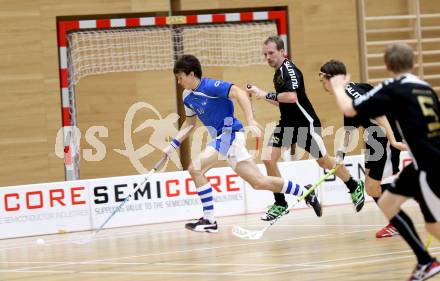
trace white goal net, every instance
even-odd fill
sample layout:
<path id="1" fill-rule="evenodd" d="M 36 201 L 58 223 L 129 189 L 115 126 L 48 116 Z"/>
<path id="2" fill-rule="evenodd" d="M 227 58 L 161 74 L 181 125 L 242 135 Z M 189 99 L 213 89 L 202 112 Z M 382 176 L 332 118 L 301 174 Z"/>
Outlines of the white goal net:
<path id="1" fill-rule="evenodd" d="M 155 26 L 128 28 L 77 30 L 67 34 L 67 66 L 69 75 L 68 79 L 70 123 L 65 134 L 64 143 L 65 147 L 71 147 L 68 155 L 69 163 L 66 167 L 67 180 L 79 179 L 80 144 L 77 130 L 75 86 L 81 79 L 88 76 L 116 72 L 163 70 L 172 69 L 176 58 L 184 54 L 191 54 L 197 56 L 201 62 L 202 66 L 246 66 L 264 64 L 264 58 L 261 53 L 262 42 L 269 36 L 277 35 L 277 27 L 274 21 L 251 22 L 185 25 L 174 26 L 172 29 L 168 26 Z"/>
<path id="2" fill-rule="evenodd" d="M 254 23 L 232 24 L 219 24 L 183 26 L 173 29 L 165 27 L 156 27 L 96 30 L 74 32 L 68 35 L 69 49 L 69 62 L 70 84 L 76 84 L 81 78 L 91 75 L 115 72 L 173 69 L 174 57 L 184 54 L 193 54 L 199 58 L 203 66 L 247 66 L 265 63 L 261 54 L 262 42 L 269 36 L 277 34 L 276 24 L 272 22 L 258 22 Z"/>

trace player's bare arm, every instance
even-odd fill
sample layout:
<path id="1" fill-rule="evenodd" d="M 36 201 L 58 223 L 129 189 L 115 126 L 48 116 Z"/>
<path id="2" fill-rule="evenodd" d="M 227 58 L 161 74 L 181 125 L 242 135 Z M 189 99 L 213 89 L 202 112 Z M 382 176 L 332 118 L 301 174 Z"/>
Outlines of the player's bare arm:
<path id="1" fill-rule="evenodd" d="M 278 102 L 287 103 L 295 103 L 298 101 L 297 96 L 297 95 L 296 91 L 288 91 L 290 92 L 286 92 L 278 93 L 277 100 L 278 98 Z"/>
<path id="2" fill-rule="evenodd" d="M 164 154 L 168 156 L 169 155 L 173 153 L 180 145 L 189 135 L 194 128 L 196 123 L 197 118 L 196 116 L 192 116 L 190 117 L 186 117 L 186 118 L 178 132 L 174 138 L 171 142 L 164 150 Z"/>
<path id="3" fill-rule="evenodd" d="M 246 91 L 251 94 L 255 95 L 258 99 L 262 99 L 274 105 L 278 106 L 279 101 L 280 102 L 285 103 L 296 103 L 297 101 L 297 93 L 294 91 L 285 92 L 279 93 L 275 93 L 267 92 L 253 85 L 251 87 L 247 87 Z"/>
<path id="4" fill-rule="evenodd" d="M 407 145 L 402 142 L 400 142 L 396 141 L 394 133 L 388 120 L 386 117 L 386 116 L 375 117 L 376 122 L 385 130 L 385 132 L 386 136 L 391 145 L 395 148 L 401 151 L 406 151 L 407 149 Z"/>
<path id="5" fill-rule="evenodd" d="M 262 128 L 254 118 L 250 101 L 246 92 L 240 88 L 234 85 L 230 88 L 229 96 L 232 100 L 233 99 L 237 100 L 238 103 L 244 113 L 246 119 L 250 130 L 253 136 L 257 137 L 261 136 L 261 128 Z"/>
<path id="6" fill-rule="evenodd" d="M 270 99 L 266 99 L 267 93 L 267 92 L 253 85 L 249 84 L 246 85 L 246 90 L 248 94 L 253 95 L 258 99 L 261 100 L 261 99 L 273 105 L 278 107 L 279 105 L 277 101 Z"/>
<path id="7" fill-rule="evenodd" d="M 192 116 L 190 117 L 186 117 L 180 129 L 175 138 L 182 142 L 183 141 L 189 136 L 191 132 L 194 128 L 196 123 L 197 118 L 196 116 Z"/>

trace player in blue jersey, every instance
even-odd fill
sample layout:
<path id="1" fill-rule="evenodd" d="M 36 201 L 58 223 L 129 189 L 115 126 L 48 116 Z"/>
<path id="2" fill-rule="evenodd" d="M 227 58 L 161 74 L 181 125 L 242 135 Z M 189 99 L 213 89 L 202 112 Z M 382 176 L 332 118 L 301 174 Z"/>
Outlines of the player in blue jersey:
<path id="1" fill-rule="evenodd" d="M 213 189 L 205 174 L 216 162 L 223 159 L 227 161 L 237 174 L 250 184 L 254 189 L 261 189 L 301 196 L 307 187 L 303 187 L 289 180 L 285 180 L 279 177 L 263 176 L 247 150 L 245 144 L 244 127 L 240 121 L 234 117 L 234 107 L 231 99 L 235 99 L 243 111 L 250 131 L 255 137 L 261 134 L 260 126 L 254 118 L 247 93 L 238 87 L 228 82 L 202 77 L 202 69 L 199 61 L 194 55 L 183 55 L 176 62 L 173 70 L 179 84 L 185 89 L 183 93 L 183 101 L 185 109 L 186 117 L 178 133 L 164 152 L 169 155 L 175 151 L 194 127 L 197 117 L 201 120 L 212 136 L 212 140 L 204 150 L 192 160 L 188 170 L 194 182 L 203 207 L 203 217 L 196 221 L 185 225 L 187 229 L 202 232 L 218 232 L 218 227 L 214 216 Z M 311 192 L 304 200 L 315 209 L 321 209 L 320 204 L 315 193 Z"/>

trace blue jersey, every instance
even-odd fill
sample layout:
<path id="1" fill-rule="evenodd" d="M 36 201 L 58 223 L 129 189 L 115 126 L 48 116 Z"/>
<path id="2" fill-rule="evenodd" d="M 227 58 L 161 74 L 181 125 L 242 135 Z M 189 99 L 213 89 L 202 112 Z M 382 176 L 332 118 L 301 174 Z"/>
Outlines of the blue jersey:
<path id="1" fill-rule="evenodd" d="M 226 131 L 233 132 L 242 130 L 243 126 L 239 120 L 234 117 L 234 106 L 232 101 L 229 97 L 229 91 L 232 85 L 231 83 L 220 80 L 216 80 L 208 78 L 202 78 L 200 83 L 195 90 L 185 90 L 183 93 L 183 100 L 185 107 L 186 116 L 190 117 L 196 115 L 208 129 L 210 133 L 214 138 Z"/>

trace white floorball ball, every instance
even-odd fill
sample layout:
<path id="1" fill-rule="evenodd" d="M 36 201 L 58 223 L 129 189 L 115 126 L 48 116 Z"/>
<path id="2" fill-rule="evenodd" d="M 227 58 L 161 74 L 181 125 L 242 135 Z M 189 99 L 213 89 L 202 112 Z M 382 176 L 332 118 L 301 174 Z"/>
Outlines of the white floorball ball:
<path id="1" fill-rule="evenodd" d="M 41 239 L 37 239 L 36 242 L 38 245 L 44 245 L 45 244 L 45 240 L 40 238 Z"/>

